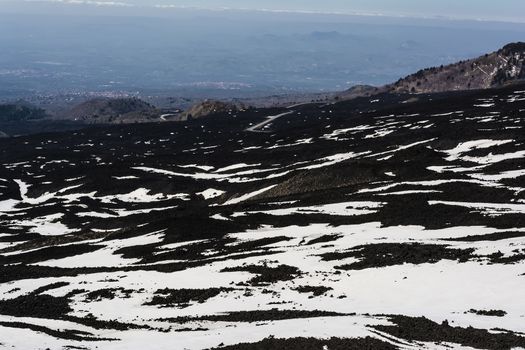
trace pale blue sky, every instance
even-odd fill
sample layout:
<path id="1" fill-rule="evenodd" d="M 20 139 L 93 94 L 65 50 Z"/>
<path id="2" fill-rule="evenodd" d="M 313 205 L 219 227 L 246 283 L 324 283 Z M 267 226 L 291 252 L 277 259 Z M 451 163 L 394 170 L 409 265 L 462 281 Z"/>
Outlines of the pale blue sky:
<path id="1" fill-rule="evenodd" d="M 525 22 L 525 0 L 387 0 L 256 0 L 28 0 L 32 2 L 38 1 L 69 4 L 69 6 L 78 6 L 79 2 L 99 7 L 106 5 L 114 7 L 125 6 L 145 6 L 149 7 L 160 6 L 195 7 L 213 9 L 225 8 L 263 10 L 306 11 L 323 12 L 375 14 L 394 16 L 441 17 L 468 19 L 499 20 Z M 0 0 L 0 8 L 17 7 L 26 0 Z"/>

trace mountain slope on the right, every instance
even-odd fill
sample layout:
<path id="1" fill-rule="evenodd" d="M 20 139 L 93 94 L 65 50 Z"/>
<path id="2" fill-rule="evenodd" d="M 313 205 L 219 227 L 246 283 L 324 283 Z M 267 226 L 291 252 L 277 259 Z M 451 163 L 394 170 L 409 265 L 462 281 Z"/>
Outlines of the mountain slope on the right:
<path id="1" fill-rule="evenodd" d="M 520 42 L 509 44 L 497 51 L 477 58 L 449 65 L 425 69 L 401 79 L 395 83 L 386 87 L 392 92 L 403 92 L 422 93 L 439 92 L 461 90 L 484 89 L 492 87 L 499 87 L 525 78 L 525 43 Z"/>
<path id="2" fill-rule="evenodd" d="M 447 65 L 423 69 L 415 73 L 400 79 L 396 82 L 379 87 L 363 86 L 354 87 L 342 93 L 340 97 L 345 99 L 363 96 L 369 96 L 381 93 L 433 93 L 453 91 L 484 89 L 503 86 L 525 80 L 525 42 L 509 43 L 499 50 L 479 57 Z"/>

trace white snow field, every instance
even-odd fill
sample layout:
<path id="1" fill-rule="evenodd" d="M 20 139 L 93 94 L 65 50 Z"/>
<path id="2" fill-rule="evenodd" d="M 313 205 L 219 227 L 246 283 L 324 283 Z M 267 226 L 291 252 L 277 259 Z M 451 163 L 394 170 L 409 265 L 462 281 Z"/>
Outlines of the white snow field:
<path id="1" fill-rule="evenodd" d="M 190 122 L 101 127 L 73 132 L 0 139 L 0 348 L 11 349 L 287 349 L 525 349 L 525 133 L 525 100 L 520 90 L 510 87 L 493 91 L 476 91 L 466 95 L 418 96 L 418 101 L 406 103 L 406 96 L 375 98 L 331 104 L 302 104 L 280 111 L 252 110 Z"/>

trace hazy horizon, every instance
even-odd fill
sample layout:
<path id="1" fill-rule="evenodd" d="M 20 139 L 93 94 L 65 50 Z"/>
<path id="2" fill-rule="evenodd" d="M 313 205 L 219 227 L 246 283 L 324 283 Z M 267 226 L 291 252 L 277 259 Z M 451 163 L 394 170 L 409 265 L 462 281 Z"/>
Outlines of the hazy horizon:
<path id="1" fill-rule="evenodd" d="M 436 18 L 521 22 L 525 22 L 525 3 L 520 0 L 502 0 L 496 3 L 492 1 L 481 0 L 431 0 L 427 1 L 405 0 L 390 1 L 386 0 L 326 0 L 321 3 L 317 1 L 307 0 L 289 0 L 285 2 L 274 0 L 159 0 L 152 1 L 148 0 L 31 0 L 0 0 L 0 11 L 39 11 L 42 4 L 57 6 L 68 6 L 78 10 L 81 15 L 84 10 L 81 5 L 106 9 L 111 8 L 127 8 L 128 12 L 133 7 L 161 9 L 165 11 L 169 8 L 195 8 L 215 10 L 223 9 L 304 12 L 378 16 Z M 140 14 L 141 9 L 136 12 Z"/>
<path id="2" fill-rule="evenodd" d="M 401 16 L 402 12 L 426 14 L 433 16 L 445 15 L 433 0 L 424 6 L 407 0 L 399 1 L 395 7 L 384 1 L 329 1 L 320 5 L 312 1 L 288 1 L 284 5 L 272 0 L 263 2 L 226 0 L 208 1 L 201 0 L 185 1 L 157 0 L 153 2 L 141 0 L 93 1 L 82 0 L 66 1 L 24 1 L 0 0 L 0 46 L 3 50 L 0 60 L 0 96 L 21 96 L 50 93 L 104 91 L 162 92 L 186 97 L 195 93 L 214 96 L 218 92 L 223 96 L 284 94 L 298 92 L 340 91 L 355 85 L 380 85 L 391 82 L 420 69 L 475 57 L 498 49 L 511 41 L 522 41 L 525 36 L 525 23 L 485 22 L 467 20 L 429 19 Z M 481 15 L 494 7 L 482 2 L 477 8 Z M 494 11 L 492 18 L 505 16 L 505 5 Z M 192 4 L 192 8 L 161 8 L 175 4 L 181 7 Z M 211 11 L 222 6 L 238 10 Z M 451 4 L 449 10 L 465 5 Z M 355 13 L 342 15 L 328 14 L 337 12 Z"/>

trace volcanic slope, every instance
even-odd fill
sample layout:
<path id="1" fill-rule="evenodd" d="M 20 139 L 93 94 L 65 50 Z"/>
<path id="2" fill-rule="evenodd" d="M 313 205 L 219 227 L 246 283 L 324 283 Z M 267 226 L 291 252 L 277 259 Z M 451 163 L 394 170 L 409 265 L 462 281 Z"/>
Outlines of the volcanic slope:
<path id="1" fill-rule="evenodd" d="M 521 42 L 507 44 L 499 50 L 479 57 L 442 66 L 424 69 L 403 78 L 394 83 L 376 87 L 364 85 L 355 86 L 337 95 L 341 99 L 350 99 L 360 96 L 369 96 L 385 92 L 396 93 L 435 93 L 451 91 L 463 91 L 496 88 L 515 83 L 523 83 L 525 76 L 525 43 Z"/>
<path id="2" fill-rule="evenodd" d="M 406 77 L 393 84 L 386 86 L 392 92 L 438 92 L 459 90 L 484 89 L 492 87 L 500 87 L 506 84 L 522 81 L 525 77 L 525 43 L 519 42 L 509 44 L 497 51 L 477 58 L 448 65 L 421 70 L 415 74 Z"/>
<path id="3" fill-rule="evenodd" d="M 280 109 L 258 109 L 180 123 L 147 124 L 91 128 L 75 132 L 0 139 L 0 343 L 4 348 L 25 349 L 494 349 L 525 348 L 525 132 L 525 86 L 511 86 L 503 89 L 419 96 L 388 95 L 333 104 L 309 104 Z"/>

